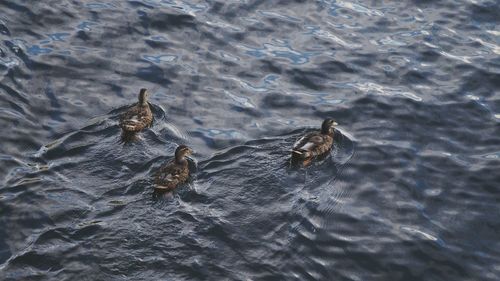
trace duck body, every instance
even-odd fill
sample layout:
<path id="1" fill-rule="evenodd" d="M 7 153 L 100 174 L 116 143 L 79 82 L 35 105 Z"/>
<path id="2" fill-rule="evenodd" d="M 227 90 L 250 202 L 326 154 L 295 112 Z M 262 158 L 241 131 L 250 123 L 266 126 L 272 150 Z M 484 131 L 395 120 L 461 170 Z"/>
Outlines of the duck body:
<path id="1" fill-rule="evenodd" d="M 148 102 L 147 101 L 147 94 L 146 89 L 141 89 L 139 96 L 139 102 L 121 115 L 120 120 L 120 126 L 124 133 L 136 133 L 141 131 L 146 128 L 151 126 L 153 118 L 152 112 Z"/>
<path id="2" fill-rule="evenodd" d="M 188 162 L 185 156 L 191 153 L 193 151 L 186 146 L 182 145 L 176 149 L 175 158 L 164 165 L 160 168 L 156 174 L 154 182 L 155 184 L 155 190 L 159 192 L 166 192 L 171 191 L 181 184 L 185 183 L 188 179 L 190 174 Z"/>
<path id="3" fill-rule="evenodd" d="M 331 119 L 326 119 L 323 123 L 320 131 L 312 132 L 303 136 L 297 140 L 293 146 L 292 151 L 292 155 L 291 159 L 293 163 L 301 162 L 305 164 L 309 164 L 312 159 L 323 155 L 330 151 L 334 141 L 334 125 L 337 125 L 337 123 Z"/>
<path id="4" fill-rule="evenodd" d="M 184 163 L 178 163 L 174 160 L 173 160 L 160 168 L 156 175 L 155 180 L 155 189 L 158 191 L 170 191 L 175 189 L 179 185 L 187 181 L 189 174 L 188 164 L 186 160 Z"/>

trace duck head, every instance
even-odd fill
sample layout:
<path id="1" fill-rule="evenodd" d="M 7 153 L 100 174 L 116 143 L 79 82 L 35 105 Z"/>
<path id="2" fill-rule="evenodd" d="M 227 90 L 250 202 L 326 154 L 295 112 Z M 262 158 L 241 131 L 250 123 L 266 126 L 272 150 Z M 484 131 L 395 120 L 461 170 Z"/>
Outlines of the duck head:
<path id="1" fill-rule="evenodd" d="M 143 106 L 147 105 L 148 99 L 149 93 L 148 95 L 147 89 L 143 88 L 140 90 L 139 97 L 139 104 Z"/>
<path id="2" fill-rule="evenodd" d="M 183 163 L 181 162 L 185 161 L 185 157 L 192 154 L 193 150 L 187 146 L 185 145 L 180 145 L 176 148 L 175 153 L 175 158 L 178 163 Z"/>
<path id="3" fill-rule="evenodd" d="M 338 125 L 338 123 L 333 120 L 334 119 L 328 118 L 324 120 L 321 127 L 321 132 L 324 134 L 332 134 L 334 131 L 334 126 Z"/>

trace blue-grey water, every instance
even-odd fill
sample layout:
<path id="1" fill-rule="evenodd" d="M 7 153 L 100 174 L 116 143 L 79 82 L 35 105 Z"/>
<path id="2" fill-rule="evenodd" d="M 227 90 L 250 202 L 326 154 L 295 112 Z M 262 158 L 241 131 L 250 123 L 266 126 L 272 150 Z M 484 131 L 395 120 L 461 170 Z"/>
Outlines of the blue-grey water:
<path id="1" fill-rule="evenodd" d="M 112 1 L 63 0 L 55 1 L 0 0 L 0 280 L 500 280 L 500 2 L 495 0 L 441 1 L 253 1 L 194 1 L 172 0 Z M 289 150 L 297 137 L 313 129 L 329 116 L 339 122 L 333 150 L 328 157 L 307 168 L 293 170 L 288 167 Z M 171 157 L 177 143 L 194 147 L 191 182 L 168 196 L 154 196 L 152 183 L 153 172 Z M 120 143 L 119 115 L 134 102 L 141 87 L 150 89 L 155 122 L 135 143 Z"/>

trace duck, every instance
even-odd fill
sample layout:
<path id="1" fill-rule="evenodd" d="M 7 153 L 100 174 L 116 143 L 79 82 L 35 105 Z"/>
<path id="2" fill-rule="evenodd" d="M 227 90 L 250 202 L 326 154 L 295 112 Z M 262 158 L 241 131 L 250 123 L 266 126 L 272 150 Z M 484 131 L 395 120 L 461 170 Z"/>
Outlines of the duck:
<path id="1" fill-rule="evenodd" d="M 166 192 L 174 190 L 178 186 L 186 182 L 189 177 L 190 173 L 186 156 L 191 155 L 193 151 L 192 149 L 185 145 L 180 145 L 176 148 L 174 158 L 161 167 L 157 172 L 154 180 L 155 186 L 155 191 L 160 192 Z"/>
<path id="2" fill-rule="evenodd" d="M 120 126 L 124 134 L 134 134 L 141 131 L 146 128 L 151 126 L 153 118 L 152 112 L 148 102 L 148 94 L 147 89 L 143 88 L 140 91 L 138 99 L 138 103 L 136 104 L 121 115 L 120 120 Z"/>
<path id="3" fill-rule="evenodd" d="M 335 128 L 333 127 L 339 124 L 332 119 L 328 118 L 323 121 L 321 126 L 321 130 L 312 132 L 305 135 L 301 137 L 295 142 L 293 146 L 291 159 L 293 163 L 301 163 L 307 165 L 316 157 L 324 156 L 328 152 L 329 152 L 333 144 L 334 138 L 334 134 Z"/>

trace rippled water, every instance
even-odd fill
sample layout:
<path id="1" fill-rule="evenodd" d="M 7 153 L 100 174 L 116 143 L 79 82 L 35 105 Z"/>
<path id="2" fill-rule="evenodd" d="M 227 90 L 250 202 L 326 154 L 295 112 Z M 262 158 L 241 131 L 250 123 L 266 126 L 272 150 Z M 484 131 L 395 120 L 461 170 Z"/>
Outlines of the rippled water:
<path id="1" fill-rule="evenodd" d="M 53 1 L 1 0 L 0 5 L 0 177 L 0 280 L 500 280 L 500 190 L 500 2 L 494 1 L 236 1 L 232 2 L 159 0 L 95 2 L 83 0 Z M 325 117 L 334 117 L 340 125 L 331 156 L 305 169 L 288 168 L 289 150 L 296 138 L 319 125 Z M 153 196 L 151 176 L 181 142 L 193 147 L 193 180 L 170 196 Z M 155 121 L 136 143 L 121 144 L 118 116 L 135 101 L 141 87 L 150 88 Z"/>

